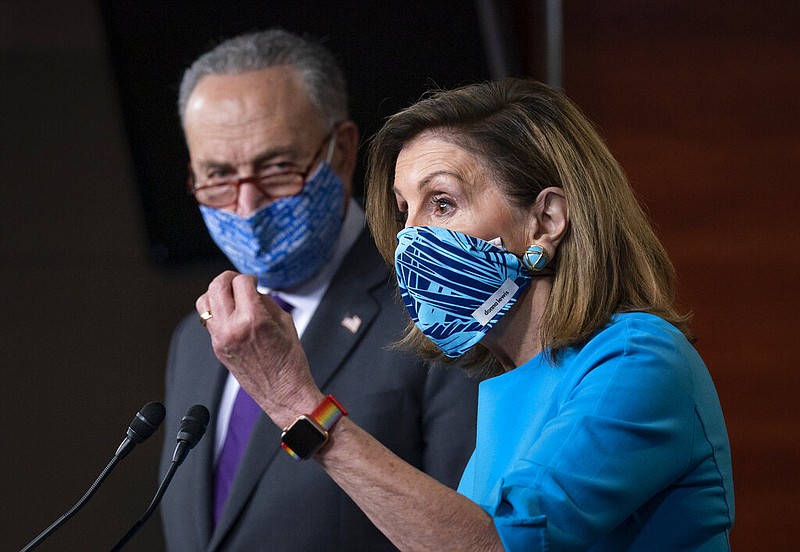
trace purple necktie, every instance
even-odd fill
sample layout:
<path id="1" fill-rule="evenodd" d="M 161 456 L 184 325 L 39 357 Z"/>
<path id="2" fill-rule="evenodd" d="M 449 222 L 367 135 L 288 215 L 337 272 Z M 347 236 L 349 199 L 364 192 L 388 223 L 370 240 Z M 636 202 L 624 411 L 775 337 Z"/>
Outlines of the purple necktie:
<path id="1" fill-rule="evenodd" d="M 240 387 L 234 403 L 226 437 L 219 457 L 214 479 L 214 524 L 218 521 L 228 495 L 232 487 L 238 468 L 243 456 L 256 421 L 261 413 L 261 409 L 244 389 Z M 292 306 L 276 295 L 271 293 L 269 294 L 281 308 L 287 312 L 291 312 Z"/>

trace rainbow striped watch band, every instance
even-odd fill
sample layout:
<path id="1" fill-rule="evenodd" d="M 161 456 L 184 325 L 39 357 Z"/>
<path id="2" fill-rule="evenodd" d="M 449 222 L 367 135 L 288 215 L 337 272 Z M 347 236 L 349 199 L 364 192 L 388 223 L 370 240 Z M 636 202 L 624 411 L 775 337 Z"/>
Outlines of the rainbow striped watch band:
<path id="1" fill-rule="evenodd" d="M 324 399 L 309 416 L 314 421 L 320 425 L 326 430 L 330 430 L 338 421 L 343 416 L 347 416 L 347 410 L 331 395 L 327 395 Z"/>
<path id="2" fill-rule="evenodd" d="M 347 412 L 344 408 L 332 395 L 328 395 L 315 409 L 311 414 L 299 416 L 294 423 L 284 430 L 281 436 L 281 447 L 296 460 L 301 460 L 310 458 L 329 440 L 329 431 L 342 416 L 346 416 Z"/>

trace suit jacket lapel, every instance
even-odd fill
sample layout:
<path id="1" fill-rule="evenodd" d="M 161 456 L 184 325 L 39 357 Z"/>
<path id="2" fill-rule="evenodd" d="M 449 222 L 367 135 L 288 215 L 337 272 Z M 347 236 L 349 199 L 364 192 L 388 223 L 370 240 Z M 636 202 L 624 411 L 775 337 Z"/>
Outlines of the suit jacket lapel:
<path id="1" fill-rule="evenodd" d="M 366 229 L 361 234 L 342 263 L 312 318 L 301 340 L 317 385 L 324 391 L 327 384 L 339 369 L 379 312 L 379 306 L 371 297 L 370 290 L 386 282 L 389 275 Z M 209 544 L 209 550 L 215 549 L 240 514 L 267 468 L 274 460 L 280 450 L 279 442 L 281 429 L 276 426 L 263 414 L 255 426 L 248 447 L 227 502 Z"/>
<path id="2" fill-rule="evenodd" d="M 343 262 L 313 317 L 301 340 L 317 385 L 324 391 L 328 382 L 341 367 L 350 353 L 370 326 L 379 312 L 379 306 L 370 293 L 372 289 L 386 282 L 389 275 L 367 231 L 364 230 Z"/>

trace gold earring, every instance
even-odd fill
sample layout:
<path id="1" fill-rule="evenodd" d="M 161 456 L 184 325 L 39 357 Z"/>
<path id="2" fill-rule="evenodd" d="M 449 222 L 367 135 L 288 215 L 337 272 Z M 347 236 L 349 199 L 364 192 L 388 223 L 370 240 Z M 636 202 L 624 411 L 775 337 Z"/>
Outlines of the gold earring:
<path id="1" fill-rule="evenodd" d="M 545 252 L 543 247 L 537 244 L 532 244 L 526 250 L 522 258 L 523 265 L 531 272 L 538 272 L 545 268 L 549 260 Z"/>

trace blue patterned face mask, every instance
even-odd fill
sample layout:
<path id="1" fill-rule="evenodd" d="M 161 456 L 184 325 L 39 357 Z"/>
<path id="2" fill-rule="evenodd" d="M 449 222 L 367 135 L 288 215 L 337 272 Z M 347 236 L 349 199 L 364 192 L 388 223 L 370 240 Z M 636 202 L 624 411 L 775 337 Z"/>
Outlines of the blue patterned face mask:
<path id="1" fill-rule="evenodd" d="M 486 333 L 511 307 L 530 283 L 530 276 L 518 257 L 486 241 L 457 232 L 437 227 L 418 226 L 404 229 L 398 233 L 398 243 L 395 253 L 395 265 L 398 283 L 404 303 L 417 327 L 449 357 L 459 357 L 481 340 Z"/>
<path id="2" fill-rule="evenodd" d="M 308 280 L 329 260 L 340 232 L 343 219 L 344 201 L 344 186 L 328 162 L 323 162 L 305 184 L 301 194 L 279 199 L 260 209 L 247 218 L 229 212 L 200 205 L 202 216 L 212 238 L 241 273 L 257 276 L 259 285 L 274 289 L 284 289 Z"/>

